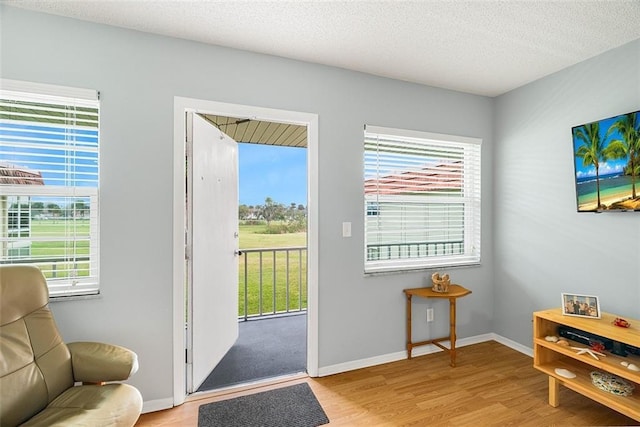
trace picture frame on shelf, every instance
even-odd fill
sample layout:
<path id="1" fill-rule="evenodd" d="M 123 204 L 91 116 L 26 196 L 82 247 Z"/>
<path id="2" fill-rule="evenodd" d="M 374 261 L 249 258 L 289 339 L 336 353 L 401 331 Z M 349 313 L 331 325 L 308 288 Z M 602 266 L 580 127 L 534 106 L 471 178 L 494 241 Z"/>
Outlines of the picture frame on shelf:
<path id="1" fill-rule="evenodd" d="M 564 315 L 598 319 L 601 318 L 601 313 L 599 300 L 598 296 L 567 293 L 561 293 L 562 301 L 562 314 Z"/>

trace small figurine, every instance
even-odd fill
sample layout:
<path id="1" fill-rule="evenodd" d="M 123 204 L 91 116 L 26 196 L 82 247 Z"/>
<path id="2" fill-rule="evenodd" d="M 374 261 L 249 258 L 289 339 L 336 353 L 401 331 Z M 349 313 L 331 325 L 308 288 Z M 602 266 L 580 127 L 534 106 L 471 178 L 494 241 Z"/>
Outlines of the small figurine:
<path id="1" fill-rule="evenodd" d="M 450 283 L 450 279 L 448 274 L 444 274 L 441 276 L 438 272 L 432 274 L 432 279 L 433 285 L 432 289 L 436 292 L 444 293 L 448 292 L 448 290 Z"/>
<path id="2" fill-rule="evenodd" d="M 613 322 L 614 325 L 620 327 L 628 328 L 632 325 L 629 322 L 622 318 L 615 318 Z"/>

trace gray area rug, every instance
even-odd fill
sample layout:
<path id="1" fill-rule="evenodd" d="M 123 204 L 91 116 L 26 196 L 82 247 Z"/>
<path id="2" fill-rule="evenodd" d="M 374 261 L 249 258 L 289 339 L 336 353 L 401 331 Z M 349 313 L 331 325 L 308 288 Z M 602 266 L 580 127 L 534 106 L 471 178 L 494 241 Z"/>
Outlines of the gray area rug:
<path id="1" fill-rule="evenodd" d="M 296 385 L 203 405 L 199 406 L 198 427 L 316 427 L 326 424 L 330 421 L 307 383 L 302 383 Z"/>
<path id="2" fill-rule="evenodd" d="M 306 371 L 306 315 L 294 315 L 282 317 L 239 322 L 239 337 L 237 341 L 200 387 L 197 391 L 205 391 L 283 375 L 292 374 Z"/>

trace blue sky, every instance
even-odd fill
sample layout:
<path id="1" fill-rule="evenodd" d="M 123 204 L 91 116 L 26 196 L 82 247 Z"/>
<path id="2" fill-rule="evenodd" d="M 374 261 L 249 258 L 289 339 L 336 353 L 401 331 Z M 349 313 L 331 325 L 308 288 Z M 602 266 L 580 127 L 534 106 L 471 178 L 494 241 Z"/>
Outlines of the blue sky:
<path id="1" fill-rule="evenodd" d="M 238 143 L 239 171 L 239 203 L 247 205 L 263 205 L 266 197 L 270 197 L 276 202 L 288 206 L 292 203 L 307 205 L 307 150 L 303 148 L 284 147 L 256 144 Z"/>
<path id="2" fill-rule="evenodd" d="M 80 129 L 72 126 L 68 127 L 57 127 L 19 123 L 1 122 L 0 127 L 0 161 L 16 167 L 26 168 L 34 172 L 40 172 L 45 184 L 51 186 L 59 185 L 84 186 L 97 187 L 98 141 L 98 131 L 94 129 Z M 20 141 L 26 139 L 26 145 L 12 145 L 15 140 Z"/>

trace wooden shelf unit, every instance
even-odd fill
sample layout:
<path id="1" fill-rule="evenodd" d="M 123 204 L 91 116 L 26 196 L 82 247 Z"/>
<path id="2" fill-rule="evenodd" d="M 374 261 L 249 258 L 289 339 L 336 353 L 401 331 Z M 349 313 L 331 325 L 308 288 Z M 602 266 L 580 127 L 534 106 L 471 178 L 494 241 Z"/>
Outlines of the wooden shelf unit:
<path id="1" fill-rule="evenodd" d="M 631 328 L 623 328 L 613 325 L 613 321 L 617 316 L 603 312 L 600 319 L 594 319 L 562 315 L 561 308 L 533 312 L 534 367 L 549 376 L 549 404 L 554 407 L 559 406 L 559 386 L 562 385 L 583 395 L 599 402 L 635 420 L 640 421 L 640 372 L 630 370 L 620 363 L 624 361 L 640 367 L 640 356 L 630 354 L 625 357 L 615 355 L 607 351 L 603 352 L 607 357 L 598 356 L 599 361 L 588 354 L 578 355 L 576 350 L 569 348 L 574 347 L 588 348 L 588 345 L 569 340 L 569 347 L 545 340 L 547 336 L 559 336 L 558 326 L 566 326 L 639 348 L 640 348 L 640 320 L 625 319 L 631 323 Z M 601 371 L 610 373 L 632 382 L 636 386 L 631 396 L 619 396 L 600 390 L 592 384 L 590 376 L 591 371 Z M 576 378 L 570 379 L 560 376 L 555 372 L 555 368 L 564 368 L 576 374 Z"/>

